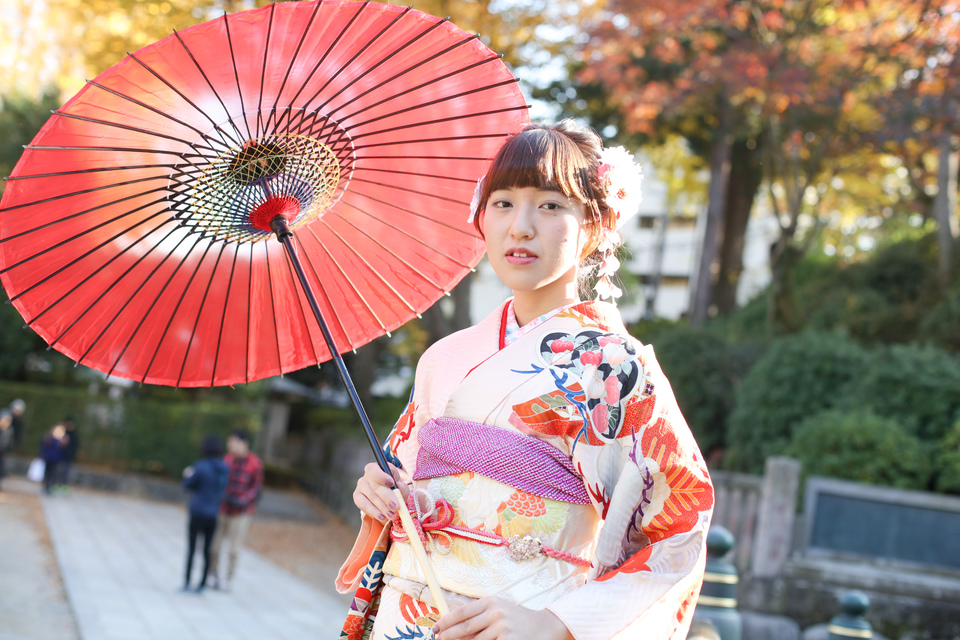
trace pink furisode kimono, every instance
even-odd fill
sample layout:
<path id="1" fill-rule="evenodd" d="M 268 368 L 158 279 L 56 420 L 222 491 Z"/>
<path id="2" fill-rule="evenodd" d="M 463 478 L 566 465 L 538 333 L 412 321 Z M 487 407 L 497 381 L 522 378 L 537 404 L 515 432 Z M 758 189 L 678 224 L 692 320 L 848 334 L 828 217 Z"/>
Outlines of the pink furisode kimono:
<path id="1" fill-rule="evenodd" d="M 383 448 L 415 490 L 427 551 L 451 609 L 470 599 L 494 595 L 530 609 L 549 609 L 563 621 L 577 640 L 685 638 L 702 580 L 706 537 L 713 505 L 713 490 L 705 464 L 651 350 L 626 334 L 615 306 L 590 301 L 562 308 L 524 327 L 509 341 L 505 336 L 512 308 L 509 301 L 477 325 L 448 337 L 429 348 L 419 362 L 411 400 Z M 386 526 L 365 515 L 359 537 L 336 582 L 340 592 L 356 591 L 341 637 L 351 640 L 429 638 L 438 615 L 401 525 Z"/>

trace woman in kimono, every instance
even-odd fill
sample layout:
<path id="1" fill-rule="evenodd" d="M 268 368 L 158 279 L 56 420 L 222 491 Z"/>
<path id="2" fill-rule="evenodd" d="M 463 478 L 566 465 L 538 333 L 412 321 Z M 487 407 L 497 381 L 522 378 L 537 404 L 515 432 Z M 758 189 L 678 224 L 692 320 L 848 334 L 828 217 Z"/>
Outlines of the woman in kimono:
<path id="1" fill-rule="evenodd" d="M 614 253 L 621 240 L 618 230 L 639 205 L 640 170 L 622 148 L 604 150 L 597 134 L 568 120 L 554 125 L 530 125 L 506 142 L 477 186 L 470 217 L 486 241 L 487 256 L 495 272 L 515 294 L 481 322 L 431 345 L 419 362 L 410 401 L 384 446 L 394 477 L 369 464 L 353 496 L 363 515 L 360 535 L 336 582 L 339 590 L 356 593 L 341 638 L 534 639 L 684 638 L 701 585 L 713 493 L 705 464 L 651 350 L 628 335 L 614 305 L 597 301 L 581 302 L 582 281 L 592 276 L 601 297 L 620 295 L 610 280 L 618 265 Z M 406 497 L 451 612 L 441 618 L 397 516 L 394 482 Z"/>

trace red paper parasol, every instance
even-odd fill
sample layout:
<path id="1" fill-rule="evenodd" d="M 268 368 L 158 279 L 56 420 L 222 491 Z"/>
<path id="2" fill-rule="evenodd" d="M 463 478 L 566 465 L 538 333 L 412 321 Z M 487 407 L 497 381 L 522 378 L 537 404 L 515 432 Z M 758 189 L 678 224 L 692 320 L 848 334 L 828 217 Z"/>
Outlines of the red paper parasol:
<path id="1" fill-rule="evenodd" d="M 279 213 L 293 231 L 292 244 L 303 261 L 304 274 L 339 352 L 355 348 L 401 325 L 445 294 L 481 258 L 482 244 L 465 220 L 476 180 L 506 135 L 516 132 L 527 119 L 526 106 L 512 74 L 479 40 L 447 22 L 412 9 L 376 3 L 327 1 L 277 4 L 196 25 L 137 52 L 89 83 L 48 121 L 13 170 L 0 205 L 0 281 L 29 326 L 72 360 L 114 375 L 152 384 L 202 386 L 242 383 L 322 362 L 332 357 L 281 243 L 271 241 L 271 222 Z"/>
<path id="2" fill-rule="evenodd" d="M 448 22 L 411 9 L 376 3 L 322 1 L 278 4 L 229 16 L 184 30 L 132 55 L 88 84 L 46 123 L 13 171 L 0 204 L 0 282 L 28 324 L 52 346 L 78 362 L 113 375 L 156 384 L 204 387 L 246 382 L 334 359 L 382 470 L 390 471 L 340 355 L 396 328 L 443 296 L 480 258 L 483 246 L 465 217 L 476 179 L 501 143 L 527 120 L 526 106 L 512 75 L 486 46 Z M 407 511 L 399 513 L 441 612 L 447 606 Z"/>

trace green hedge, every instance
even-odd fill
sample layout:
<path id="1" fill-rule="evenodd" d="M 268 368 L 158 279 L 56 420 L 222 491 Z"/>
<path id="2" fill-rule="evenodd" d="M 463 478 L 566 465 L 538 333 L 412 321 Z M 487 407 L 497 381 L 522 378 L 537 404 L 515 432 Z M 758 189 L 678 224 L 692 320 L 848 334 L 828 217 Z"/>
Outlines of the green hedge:
<path id="1" fill-rule="evenodd" d="M 803 465 L 803 474 L 838 478 L 873 484 L 920 490 L 927 489 L 931 466 L 920 441 L 892 419 L 875 415 L 868 410 L 858 409 L 849 411 L 834 410 L 818 413 L 801 422 L 795 430 L 786 454 L 799 460 Z"/>
<path id="2" fill-rule="evenodd" d="M 928 345 L 908 344 L 877 348 L 872 351 L 862 372 L 850 386 L 848 393 L 844 394 L 843 407 L 849 409 L 867 409 L 878 415 L 895 421 L 907 431 L 925 441 L 939 441 L 960 416 L 960 362 L 945 351 Z"/>
<path id="3" fill-rule="evenodd" d="M 843 389 L 862 372 L 868 353 L 855 342 L 841 334 L 810 332 L 775 340 L 742 380 L 736 391 L 736 406 L 730 418 L 727 440 L 729 447 L 724 465 L 732 469 L 762 474 L 766 457 L 772 455 L 781 455 L 788 447 L 796 427 L 807 418 L 837 405 L 843 396 Z"/>
<path id="4" fill-rule="evenodd" d="M 116 470 L 153 473 L 178 478 L 182 469 L 198 458 L 201 441 L 208 434 L 227 435 L 232 429 L 243 428 L 255 433 L 262 423 L 262 407 L 258 404 L 231 403 L 207 401 L 146 400 L 134 398 L 111 398 L 107 392 L 93 392 L 84 389 L 44 386 L 0 381 L 0 406 L 6 406 L 15 398 L 22 398 L 27 404 L 24 438 L 18 450 L 25 455 L 35 455 L 44 434 L 55 424 L 72 415 L 79 434 L 78 459 L 82 462 L 109 467 Z"/>
<path id="5" fill-rule="evenodd" d="M 704 455 L 725 446 L 728 418 L 734 406 L 734 394 L 737 382 L 748 370 L 754 356 L 751 348 L 732 344 L 715 332 L 683 325 L 677 325 L 653 335 L 651 340 L 657 359 L 670 383 L 679 406 Z"/>

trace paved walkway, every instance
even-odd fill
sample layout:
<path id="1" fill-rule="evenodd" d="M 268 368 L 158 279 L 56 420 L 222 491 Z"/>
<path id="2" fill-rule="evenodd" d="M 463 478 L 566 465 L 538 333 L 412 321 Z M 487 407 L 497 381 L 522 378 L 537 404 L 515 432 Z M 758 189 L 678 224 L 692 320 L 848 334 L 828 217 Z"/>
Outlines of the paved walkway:
<path id="1" fill-rule="evenodd" d="M 62 578 L 83 640 L 264 640 L 268 639 L 299 640 L 337 637 L 345 612 L 342 598 L 321 591 L 250 551 L 242 552 L 231 594 L 208 590 L 201 595 L 180 592 L 186 549 L 186 513 L 180 506 L 79 490 L 66 497 L 45 497 L 43 503 Z"/>
<path id="2" fill-rule="evenodd" d="M 0 640 L 77 640 L 79 636 L 62 586 L 57 576 L 55 560 L 46 538 L 43 516 L 35 485 L 13 478 L 3 480 L 3 490 L 0 494 Z"/>
<path id="3" fill-rule="evenodd" d="M 79 489 L 66 496 L 35 497 L 39 486 L 18 478 L 8 478 L 0 495 L 0 640 L 312 640 L 338 637 L 348 600 L 331 589 L 323 591 L 249 550 L 242 552 L 231 593 L 208 590 L 201 594 L 181 593 L 186 547 L 186 514 L 183 506 Z M 198 553 L 193 572 L 199 576 L 202 560 Z M 47 529 L 54 550 L 43 540 Z"/>

